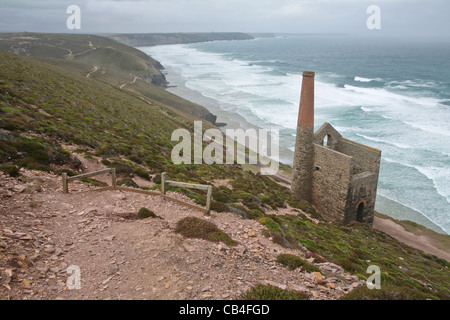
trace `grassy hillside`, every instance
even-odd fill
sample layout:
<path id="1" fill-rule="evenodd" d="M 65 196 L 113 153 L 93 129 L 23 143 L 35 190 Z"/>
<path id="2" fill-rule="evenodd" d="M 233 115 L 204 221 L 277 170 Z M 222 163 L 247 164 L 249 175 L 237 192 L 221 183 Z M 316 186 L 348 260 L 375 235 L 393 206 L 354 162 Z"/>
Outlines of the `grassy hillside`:
<path id="1" fill-rule="evenodd" d="M 162 89 L 167 83 L 165 78 L 161 71 L 164 67 L 158 62 L 141 51 L 125 45 L 108 38 L 94 35 L 23 33 L 22 33 L 17 34 L 0 34 L 0 49 L 21 55 L 34 57 L 78 74 L 99 80 L 125 90 L 132 90 L 139 95 L 150 99 L 154 98 L 162 102 L 166 101 L 170 108 L 213 122 L 215 118 L 208 110 L 201 106 L 183 99 Z M 127 84 L 134 81 L 137 76 L 137 79 L 134 86 Z"/>
<path id="2" fill-rule="evenodd" d="M 161 74 L 159 70 L 163 67 L 159 63 L 144 53 L 134 48 L 119 43 L 110 39 L 99 36 L 92 35 L 58 34 L 18 33 L 20 34 L 0 34 L 0 49 L 18 54 L 24 56 L 31 56 L 41 58 L 50 58 L 81 62 L 90 66 L 98 65 L 112 71 L 121 71 L 135 74 L 137 76 L 143 76 L 147 74 Z"/>
<path id="3" fill-rule="evenodd" d="M 333 225 L 322 219 L 321 214 L 308 204 L 291 198 L 289 189 L 278 184 L 269 177 L 242 170 L 240 165 L 174 165 L 170 159 L 171 149 L 176 142 L 169 141 L 172 131 L 177 128 L 193 129 L 193 119 L 175 109 L 170 99 L 164 100 L 164 96 L 152 95 L 153 99 L 143 100 L 137 92 L 123 90 L 112 84 L 84 75 L 77 70 L 78 62 L 51 64 L 41 60 L 0 51 L 0 169 L 13 175 L 19 175 L 18 167 L 43 170 L 57 173 L 61 168 L 76 169 L 78 161 L 60 146 L 65 142 L 79 145 L 82 153 L 101 156 L 105 164 L 118 169 L 119 174 L 147 176 L 149 172 L 155 174 L 166 171 L 170 179 L 188 182 L 207 183 L 217 179 L 228 179 L 228 186 L 214 187 L 212 209 L 218 212 L 230 211 L 250 219 L 255 219 L 267 227 L 267 236 L 285 247 L 297 247 L 324 260 L 336 263 L 365 279 L 367 266 L 373 264 L 381 267 L 383 292 L 386 297 L 399 295 L 410 298 L 450 299 L 449 262 L 411 248 L 383 233 L 360 225 L 352 227 L 341 227 Z M 268 215 L 270 210 L 288 206 L 296 208 L 297 215 Z M 203 192 L 180 190 L 199 203 L 204 205 L 206 200 Z M 352 298 L 364 298 L 370 296 L 367 292 L 354 290 Z M 320 219 L 319 223 L 315 223 L 313 218 Z M 204 129 L 209 128 L 205 121 Z M 158 183 L 156 174 L 154 181 Z"/>

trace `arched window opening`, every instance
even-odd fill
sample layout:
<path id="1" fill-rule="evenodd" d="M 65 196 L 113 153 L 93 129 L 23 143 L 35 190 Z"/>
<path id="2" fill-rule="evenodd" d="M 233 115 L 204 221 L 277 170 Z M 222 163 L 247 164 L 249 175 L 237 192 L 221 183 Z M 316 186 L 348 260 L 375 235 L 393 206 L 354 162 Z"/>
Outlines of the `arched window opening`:
<path id="1" fill-rule="evenodd" d="M 331 135 L 328 134 L 324 136 L 322 144 L 324 146 L 329 147 L 331 143 Z"/>

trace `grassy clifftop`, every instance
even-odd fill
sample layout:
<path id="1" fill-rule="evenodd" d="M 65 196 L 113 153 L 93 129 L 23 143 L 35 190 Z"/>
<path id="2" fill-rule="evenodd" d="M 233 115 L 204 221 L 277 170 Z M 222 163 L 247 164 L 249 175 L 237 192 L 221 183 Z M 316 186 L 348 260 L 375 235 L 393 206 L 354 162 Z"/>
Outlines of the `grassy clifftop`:
<path id="1" fill-rule="evenodd" d="M 132 73 L 137 76 L 153 75 L 158 76 L 162 75 L 159 70 L 163 68 L 159 63 L 144 53 L 134 48 L 122 44 L 104 37 L 92 35 L 60 34 L 21 33 L 17 34 L 0 34 L 0 49 L 18 54 L 24 56 L 31 56 L 39 58 L 50 58 L 78 62 L 89 67 L 94 66 L 100 66 L 112 72 L 123 72 Z"/>
<path id="2" fill-rule="evenodd" d="M 78 144 L 81 152 L 102 157 L 105 164 L 118 168 L 128 175 L 168 172 L 170 179 L 187 182 L 210 183 L 215 180 L 227 180 L 226 184 L 213 188 L 213 211 L 232 211 L 246 218 L 257 220 L 267 228 L 267 235 L 282 246 L 302 249 L 308 255 L 338 264 L 361 278 L 367 278 L 366 270 L 369 265 L 380 266 L 386 296 L 400 292 L 411 298 L 450 299 L 449 263 L 443 260 L 407 246 L 383 233 L 360 225 L 352 227 L 341 227 L 333 225 L 322 219 L 321 214 L 307 203 L 297 201 L 291 198 L 289 189 L 275 182 L 269 177 L 242 170 L 240 165 L 176 165 L 169 159 L 174 142 L 170 141 L 172 130 L 184 127 L 192 132 L 194 117 L 181 112 L 172 105 L 173 101 L 158 91 L 143 100 L 138 91 L 128 91 L 104 80 L 88 77 L 77 68 L 86 65 L 58 60 L 40 60 L 0 51 L 0 169 L 14 175 L 21 174 L 14 169 L 21 167 L 57 172 L 61 167 L 72 168 L 78 166 L 75 158 L 60 146 L 64 143 Z M 202 192 L 180 190 L 200 204 L 205 204 L 206 198 Z M 290 215 L 271 215 L 272 210 L 290 207 Z M 359 296 L 355 297 L 366 297 L 365 291 Z M 204 129 L 209 127 L 205 121 Z"/>
<path id="3" fill-rule="evenodd" d="M 160 102 L 165 102 L 173 109 L 210 121 L 214 123 L 215 117 L 206 108 L 191 102 L 187 101 L 167 92 L 163 88 L 167 83 L 164 75 L 161 71 L 164 67 L 158 62 L 141 51 L 105 37 L 90 35 L 62 34 L 20 33 L 13 34 L 0 34 L 0 49 L 18 54 L 22 56 L 31 56 L 79 75 L 99 80 L 125 90 L 131 90 L 140 96 L 150 99 L 156 98 Z M 133 82 L 133 86 L 127 85 Z"/>

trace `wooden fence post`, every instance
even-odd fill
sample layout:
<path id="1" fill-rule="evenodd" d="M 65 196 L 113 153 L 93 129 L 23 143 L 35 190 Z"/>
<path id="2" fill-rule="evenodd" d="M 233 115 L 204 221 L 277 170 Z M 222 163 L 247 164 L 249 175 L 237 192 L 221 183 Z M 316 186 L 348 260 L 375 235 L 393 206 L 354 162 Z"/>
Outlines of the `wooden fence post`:
<path id="1" fill-rule="evenodd" d="M 116 189 L 116 172 L 115 168 L 112 168 L 112 185 L 113 189 Z"/>
<path id="2" fill-rule="evenodd" d="M 210 210 L 212 194 L 212 186 L 209 186 L 207 190 L 207 199 L 206 206 L 207 212 L 209 215 Z"/>
<path id="3" fill-rule="evenodd" d="M 161 175 L 161 192 L 164 196 L 166 192 L 165 188 L 166 180 L 166 172 L 163 172 Z"/>
<path id="4" fill-rule="evenodd" d="M 68 192 L 68 188 L 67 173 L 63 172 L 62 175 L 63 189 L 63 193 L 67 194 Z"/>

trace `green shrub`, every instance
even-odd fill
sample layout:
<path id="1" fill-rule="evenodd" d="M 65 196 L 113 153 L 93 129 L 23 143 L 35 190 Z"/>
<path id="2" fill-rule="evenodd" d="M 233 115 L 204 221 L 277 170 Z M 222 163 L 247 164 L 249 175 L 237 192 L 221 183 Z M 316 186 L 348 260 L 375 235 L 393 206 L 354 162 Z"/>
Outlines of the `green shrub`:
<path id="1" fill-rule="evenodd" d="M 341 266 L 345 269 L 345 271 L 352 273 L 360 273 L 364 272 L 366 267 L 365 267 L 361 265 L 357 264 L 349 259 L 338 257 L 340 258 L 335 258 L 334 261 L 337 264 Z"/>
<path id="2" fill-rule="evenodd" d="M 155 213 L 148 209 L 144 207 L 141 207 L 137 215 L 139 219 L 152 218 L 154 218 L 158 217 Z"/>
<path id="3" fill-rule="evenodd" d="M 219 190 L 214 190 L 212 194 L 213 198 L 217 201 L 221 202 L 226 203 L 229 201 L 229 193 L 223 192 L 223 190 Z"/>
<path id="4" fill-rule="evenodd" d="M 16 148 L 20 152 L 24 152 L 27 156 L 29 158 L 29 162 L 34 162 L 45 165 L 49 164 L 49 156 L 47 151 L 43 145 L 39 141 L 35 140 L 22 138 L 22 140 L 15 143 Z"/>
<path id="5" fill-rule="evenodd" d="M 292 291 L 288 290 L 284 290 L 274 286 L 258 284 L 258 285 L 245 293 L 238 297 L 238 300 L 309 300 L 309 297 L 305 293 Z"/>
<path id="6" fill-rule="evenodd" d="M 251 217 L 253 219 L 259 218 L 263 216 L 264 216 L 264 212 L 260 211 L 262 210 L 256 209 L 255 209 L 251 210 L 250 218 Z"/>
<path id="7" fill-rule="evenodd" d="M 17 177 L 20 175 L 19 168 L 15 165 L 1 165 L 0 168 L 0 170 L 12 177 Z"/>
<path id="8" fill-rule="evenodd" d="M 27 157 L 16 162 L 17 165 L 21 167 L 23 167 L 29 170 L 35 170 L 40 171 L 51 172 L 52 170 L 49 166 L 34 162 L 30 161 L 26 161 L 29 160 Z"/>
<path id="9" fill-rule="evenodd" d="M 222 231 L 214 224 L 208 221 L 194 217 L 186 217 L 179 221 L 178 220 L 176 227 L 174 231 L 186 237 L 191 238 L 197 238 L 207 240 L 213 242 L 223 242 L 228 245 L 237 245 L 237 242 L 230 238 L 227 234 Z"/>
<path id="10" fill-rule="evenodd" d="M 157 174 L 152 178 L 154 179 L 152 179 L 155 184 L 161 184 L 161 174 Z"/>
<path id="11" fill-rule="evenodd" d="M 260 223 L 265 226 L 271 231 L 282 231 L 278 223 L 277 223 L 270 218 L 268 217 L 264 217 L 257 221 Z"/>
<path id="12" fill-rule="evenodd" d="M 143 169 L 145 168 L 136 167 L 134 170 L 135 173 L 140 177 L 150 181 L 151 179 L 151 178 L 147 170 Z"/>
<path id="13" fill-rule="evenodd" d="M 287 229 L 277 222 L 277 217 L 268 218 L 267 216 L 257 220 L 268 228 L 269 234 L 273 239 L 273 242 L 278 244 L 286 248 L 290 248 L 291 249 L 300 247 L 298 241 L 289 233 Z"/>
<path id="14" fill-rule="evenodd" d="M 320 272 L 319 268 L 305 261 L 299 257 L 291 254 L 281 254 L 277 256 L 277 262 L 278 262 L 284 265 L 290 269 L 290 270 L 294 270 L 302 266 L 302 270 L 309 272 Z"/>
<path id="15" fill-rule="evenodd" d="M 114 164 L 116 170 L 116 174 L 132 175 L 134 172 L 133 168 L 130 166 L 126 164 L 121 163 L 118 163 Z"/>
<path id="16" fill-rule="evenodd" d="M 77 175 L 76 174 L 76 173 L 69 169 L 63 168 L 61 168 L 56 171 L 57 176 L 58 175 L 62 175 L 62 173 L 66 173 L 69 177 Z"/>
<path id="17" fill-rule="evenodd" d="M 124 178 L 118 181 L 117 180 L 117 185 L 120 186 L 124 186 L 136 188 L 139 188 L 139 186 L 135 181 L 130 178 Z"/>
<path id="18" fill-rule="evenodd" d="M 225 204 L 221 202 L 217 201 L 216 202 L 214 198 L 213 199 L 211 202 L 211 210 L 213 210 L 217 212 L 227 212 L 228 210 L 228 206 Z"/>

